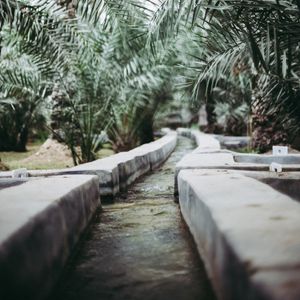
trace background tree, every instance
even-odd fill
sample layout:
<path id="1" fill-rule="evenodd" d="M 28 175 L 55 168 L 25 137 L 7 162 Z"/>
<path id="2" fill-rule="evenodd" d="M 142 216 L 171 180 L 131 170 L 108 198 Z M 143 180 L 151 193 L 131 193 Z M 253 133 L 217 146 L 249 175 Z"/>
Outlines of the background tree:
<path id="1" fill-rule="evenodd" d="M 180 32 L 181 27 L 190 27 L 192 32 L 196 34 L 201 51 L 195 59 L 198 64 L 198 71 L 195 75 L 194 90 L 196 96 L 203 81 L 209 91 L 216 87 L 226 89 L 236 89 L 240 90 L 239 94 L 249 95 L 248 90 L 253 94 L 251 103 L 254 133 L 253 138 L 254 145 L 261 150 L 267 150 L 273 144 L 287 141 L 287 131 L 289 143 L 299 129 L 299 104 L 297 100 L 299 89 L 299 58 L 298 54 L 299 34 L 299 1 L 263 1 L 257 0 L 233 1 L 229 0 L 213 1 L 179 1 L 169 0 L 152 6 L 152 26 L 150 30 L 154 39 L 162 39 Z"/>

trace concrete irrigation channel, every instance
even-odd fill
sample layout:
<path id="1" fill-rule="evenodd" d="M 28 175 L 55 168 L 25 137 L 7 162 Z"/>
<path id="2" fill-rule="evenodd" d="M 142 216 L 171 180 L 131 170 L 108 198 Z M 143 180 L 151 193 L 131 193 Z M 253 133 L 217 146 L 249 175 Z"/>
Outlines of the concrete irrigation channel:
<path id="1" fill-rule="evenodd" d="M 174 202 L 173 193 L 175 164 L 180 160 L 182 156 L 191 151 L 194 146 L 192 141 L 185 137 L 179 137 L 177 147 L 163 166 L 138 180 L 128 191 L 126 198 L 120 198 L 111 204 L 104 204 L 101 211 L 96 217 L 77 247 L 74 255 L 69 261 L 57 286 L 50 298 L 51 300 L 68 299 L 108 300 L 113 299 L 132 300 L 137 299 L 152 300 L 185 299 L 211 300 L 215 299 L 203 265 L 200 259 L 189 232 L 182 219 L 178 205 Z"/>

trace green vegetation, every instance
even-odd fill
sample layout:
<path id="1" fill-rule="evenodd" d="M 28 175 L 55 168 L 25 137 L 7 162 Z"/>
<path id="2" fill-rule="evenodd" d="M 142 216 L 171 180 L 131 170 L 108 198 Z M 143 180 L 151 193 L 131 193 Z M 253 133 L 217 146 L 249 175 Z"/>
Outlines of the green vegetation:
<path id="1" fill-rule="evenodd" d="M 210 123 L 215 123 L 214 105 L 219 102 L 229 103 L 234 108 L 245 103 L 249 105 L 251 118 L 247 119 L 249 129 L 253 132 L 253 146 L 260 151 L 267 151 L 273 144 L 284 143 L 291 143 L 299 133 L 300 124 L 299 79 L 300 66 L 299 51 L 300 32 L 299 28 L 300 8 L 299 1 L 293 0 L 268 1 L 254 0 L 233 1 L 235 0 L 179 1 L 169 0 L 162 3 L 156 16 L 154 30 L 161 39 L 184 29 L 189 28 L 198 50 L 192 58 L 190 64 L 195 66 L 196 72 L 191 75 L 194 81 L 193 92 L 197 100 L 205 88 L 206 97 L 210 104 Z"/>
<path id="2" fill-rule="evenodd" d="M 253 146 L 259 151 L 267 151 L 273 144 L 290 143 L 299 135 L 300 121 L 300 81 L 299 30 L 300 6 L 297 0 L 245 0 L 241 1 L 227 0 L 186 0 L 129 0 L 60 1 L 50 0 L 2 0 L 0 15 L 0 151 L 25 151 L 29 136 L 36 134 L 37 128 L 48 129 L 55 138 L 66 143 L 70 149 L 74 165 L 98 158 L 98 153 L 109 140 L 115 151 L 122 151 L 152 140 L 155 123 L 160 124 L 156 118 L 164 119 L 171 106 L 177 101 L 197 110 L 204 103 L 208 117 L 207 131 L 234 134 L 250 133 L 253 137 Z M 225 125 L 221 129 L 216 123 L 221 117 Z"/>

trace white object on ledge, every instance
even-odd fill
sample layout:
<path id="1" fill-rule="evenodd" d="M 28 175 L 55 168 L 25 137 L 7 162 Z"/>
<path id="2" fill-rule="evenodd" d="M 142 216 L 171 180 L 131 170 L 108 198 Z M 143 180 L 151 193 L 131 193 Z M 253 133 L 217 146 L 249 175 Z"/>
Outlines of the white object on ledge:
<path id="1" fill-rule="evenodd" d="M 278 163 L 272 162 L 270 165 L 269 171 L 270 170 L 272 172 L 282 172 L 282 165 Z"/>
<path id="2" fill-rule="evenodd" d="M 273 146 L 272 149 L 273 155 L 288 155 L 288 147 L 286 146 Z"/>
<path id="3" fill-rule="evenodd" d="M 14 170 L 12 172 L 12 178 L 24 178 L 28 177 L 28 172 L 26 168 L 22 168 Z"/>

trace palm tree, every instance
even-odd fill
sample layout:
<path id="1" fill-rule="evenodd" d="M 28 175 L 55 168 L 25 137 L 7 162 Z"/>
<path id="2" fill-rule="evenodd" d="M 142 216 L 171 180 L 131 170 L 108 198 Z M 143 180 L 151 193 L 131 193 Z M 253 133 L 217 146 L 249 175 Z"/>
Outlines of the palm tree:
<path id="1" fill-rule="evenodd" d="M 40 109 L 49 95 L 51 91 L 52 82 L 55 74 L 62 71 L 67 68 L 65 41 L 65 37 L 60 37 L 61 29 L 68 34 L 69 41 L 72 37 L 70 24 L 60 22 L 63 14 L 62 11 L 52 3 L 46 1 L 38 5 L 23 4 L 16 1 L 12 1 L 6 0 L 1 2 L 2 6 L 1 17 L 1 70 L 0 74 L 1 116 L 0 132 L 1 138 L 1 149 L 22 151 L 26 151 L 26 145 L 30 129 L 35 119 L 41 115 Z"/>
<path id="2" fill-rule="evenodd" d="M 227 102 L 234 108 L 243 103 L 251 104 L 254 128 L 262 130 L 254 141 L 264 140 L 263 144 L 254 144 L 260 148 L 283 141 L 286 137 L 282 132 L 298 130 L 300 121 L 299 104 L 297 100 L 299 93 L 299 6 L 297 1 L 203 0 L 128 1 L 80 0 L 77 5 L 74 1 L 29 1 L 25 4 L 10 0 L 4 0 L 2 5 L 0 29 L 1 33 L 1 56 L 2 66 L 0 74 L 2 109 L 7 112 L 9 107 L 19 107 L 24 100 L 23 111 L 33 116 L 52 92 L 52 101 L 63 105 L 55 112 L 61 120 L 55 125 L 60 129 L 56 134 L 70 146 L 75 164 L 92 160 L 102 143 L 102 131 L 106 130 L 114 144 L 126 149 L 140 143 L 150 141 L 153 137 L 153 119 L 159 107 L 169 99 L 176 90 L 183 89 L 197 101 L 209 101 L 213 111 L 215 102 Z M 23 63 L 14 68 L 4 64 L 5 50 L 10 47 L 16 55 L 9 60 L 16 62 L 21 59 Z M 266 122 L 272 125 L 273 129 L 264 130 Z M 28 126 L 32 123 L 30 118 L 26 118 Z"/>
<path id="3" fill-rule="evenodd" d="M 197 92 L 203 81 L 208 89 L 227 86 L 228 82 L 238 82 L 241 90 L 245 88 L 245 77 L 247 81 L 246 85 L 252 90 L 252 110 L 254 127 L 262 129 L 267 137 L 263 139 L 263 144 L 256 142 L 263 138 L 261 134 L 254 137 L 254 145 L 264 150 L 272 144 L 285 141 L 286 136 L 279 132 L 287 131 L 295 133 L 299 128 L 299 104 L 296 100 L 299 94 L 299 64 L 298 45 L 300 37 L 299 32 L 299 1 L 269 1 L 251 0 L 237 1 L 227 0 L 215 1 L 211 0 L 203 1 L 178 1 L 170 0 L 153 6 L 153 26 L 150 30 L 154 38 L 166 39 L 165 37 L 180 31 L 180 27 L 189 27 L 202 37 L 198 39 L 202 52 L 195 60 L 199 62 L 198 75 L 195 75 L 194 91 Z M 265 129 L 259 125 L 260 115 L 276 128 L 277 135 L 269 127 Z"/>
<path id="4" fill-rule="evenodd" d="M 73 155 L 74 164 L 90 161 L 95 158 L 95 153 L 101 146 L 102 131 L 110 128 L 123 127 L 120 123 L 128 108 L 135 113 L 130 131 L 140 136 L 146 120 L 150 125 L 159 102 L 164 100 L 159 97 L 159 90 L 170 73 L 165 61 L 170 60 L 171 52 L 167 55 L 165 50 L 159 55 L 149 57 L 151 49 L 147 42 L 147 28 L 144 23 L 146 11 L 133 5 L 138 3 L 122 1 L 97 1 L 93 2 L 82 0 L 76 6 L 70 1 L 56 3 L 48 0 L 41 3 L 28 0 L 27 5 L 21 5 L 16 2 L 6 2 L 14 8 L 12 15 L 7 14 L 3 27 L 8 29 L 4 42 L 5 47 L 11 45 L 20 56 L 25 56 L 32 66 L 33 72 L 24 72 L 25 65 L 18 68 L 24 71 L 8 70 L 13 76 L 7 76 L 3 70 L 0 77 L 2 83 L 1 89 L 5 99 L 12 98 L 18 104 L 22 98 L 28 104 L 27 94 L 35 75 L 39 73 L 34 94 L 37 101 L 44 102 L 51 91 L 51 100 L 56 108 L 54 113 L 61 120 L 53 120 L 59 130 L 54 132 L 62 140 L 67 143 Z M 137 144 L 145 141 L 145 137 L 135 138 Z M 41 96 L 40 92 L 44 87 L 48 91 Z M 153 134 L 150 127 L 150 140 Z M 29 108 L 24 107 L 25 114 Z M 109 130 L 116 133 L 116 130 Z"/>

